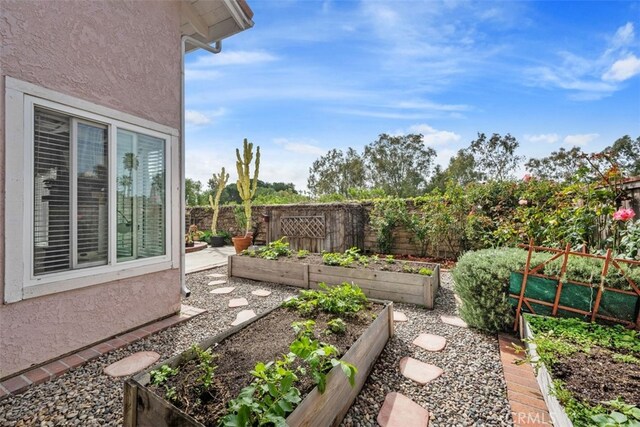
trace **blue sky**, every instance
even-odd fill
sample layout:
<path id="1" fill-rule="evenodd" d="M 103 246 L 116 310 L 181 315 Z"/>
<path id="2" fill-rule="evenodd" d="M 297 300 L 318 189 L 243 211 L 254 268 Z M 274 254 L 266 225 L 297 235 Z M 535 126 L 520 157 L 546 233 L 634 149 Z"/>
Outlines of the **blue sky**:
<path id="1" fill-rule="evenodd" d="M 437 162 L 446 166 L 451 155 L 475 138 L 477 132 L 511 134 L 520 141 L 520 155 L 538 158 L 562 147 L 580 146 L 586 151 L 601 150 L 622 135 L 640 136 L 640 1 L 531 2 L 397 1 L 248 1 L 254 12 L 255 27 L 224 41 L 221 55 L 197 51 L 186 56 L 187 177 L 205 182 L 224 165 L 235 181 L 235 150 L 245 137 L 262 148 L 261 180 L 291 182 L 304 191 L 309 167 L 314 160 L 332 148 L 362 148 L 382 133 L 423 133 L 427 144 L 438 152 Z"/>

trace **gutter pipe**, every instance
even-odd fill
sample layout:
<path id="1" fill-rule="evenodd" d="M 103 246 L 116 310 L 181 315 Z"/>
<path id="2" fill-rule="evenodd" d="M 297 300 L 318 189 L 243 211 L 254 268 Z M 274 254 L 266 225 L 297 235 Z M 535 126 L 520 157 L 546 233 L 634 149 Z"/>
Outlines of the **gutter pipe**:
<path id="1" fill-rule="evenodd" d="M 185 128 L 185 63 L 186 47 L 187 43 L 207 51 L 213 54 L 221 53 L 222 45 L 220 40 L 216 41 L 213 46 L 200 41 L 190 36 L 183 35 L 181 38 L 181 89 L 180 93 L 181 101 L 180 157 L 180 209 L 181 217 L 180 222 L 183 234 L 186 229 L 186 223 L 185 212 L 186 208 L 185 197 L 185 174 L 186 170 L 185 163 L 185 147 L 186 143 Z M 190 297 L 190 291 L 186 286 L 185 255 L 185 246 L 179 238 L 181 251 L 180 254 L 180 277 L 181 293 L 183 297 Z"/>

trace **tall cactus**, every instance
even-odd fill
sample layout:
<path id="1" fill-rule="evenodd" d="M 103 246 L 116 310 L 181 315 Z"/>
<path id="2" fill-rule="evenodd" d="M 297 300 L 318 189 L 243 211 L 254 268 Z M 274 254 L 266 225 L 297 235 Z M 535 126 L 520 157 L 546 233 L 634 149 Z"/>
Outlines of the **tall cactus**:
<path id="1" fill-rule="evenodd" d="M 243 154 L 241 158 L 240 149 L 236 149 L 236 153 L 237 159 L 236 164 L 238 176 L 237 187 L 239 194 L 242 199 L 246 218 L 246 233 L 251 232 L 251 201 L 255 194 L 257 189 L 260 158 L 260 147 L 258 146 L 256 150 L 255 166 L 253 179 L 250 175 L 250 168 L 253 158 L 253 143 L 249 143 L 246 137 L 243 142 Z"/>
<path id="2" fill-rule="evenodd" d="M 213 210 L 213 214 L 211 227 L 212 235 L 217 235 L 217 223 L 219 212 L 219 203 L 221 195 L 227 183 L 230 175 L 226 172 L 224 167 L 222 167 L 220 174 L 213 174 L 213 181 L 217 183 L 215 198 L 210 194 L 209 197 L 209 204 Z"/>

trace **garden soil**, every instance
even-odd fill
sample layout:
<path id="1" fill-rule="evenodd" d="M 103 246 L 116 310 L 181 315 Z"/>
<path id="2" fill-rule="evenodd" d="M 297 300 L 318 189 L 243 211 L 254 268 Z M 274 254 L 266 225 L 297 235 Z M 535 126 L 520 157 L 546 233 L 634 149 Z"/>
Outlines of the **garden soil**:
<path id="1" fill-rule="evenodd" d="M 594 405 L 621 397 L 628 404 L 634 404 L 640 406 L 640 364 L 615 362 L 612 358 L 611 353 L 603 349 L 594 347 L 589 354 L 578 352 L 554 364 L 552 371 L 554 378 L 564 381 L 568 390 L 577 398 L 588 402 Z"/>
<path id="2" fill-rule="evenodd" d="M 209 391 L 201 392 L 193 386 L 200 374 L 198 370 L 196 361 L 191 361 L 179 367 L 179 373 L 160 386 L 148 386 L 155 393 L 165 399 L 166 388 L 175 387 L 177 391 L 177 399 L 171 402 L 206 426 L 217 426 L 219 418 L 227 414 L 227 402 L 236 397 L 242 389 L 250 384 L 253 378 L 250 373 L 258 362 L 269 362 L 289 352 L 289 346 L 295 339 L 295 333 L 291 326 L 292 322 L 307 320 L 296 311 L 283 308 L 279 308 L 212 347 L 212 352 L 216 357 L 215 363 L 217 367 L 214 378 L 214 385 Z M 383 308 L 380 304 L 372 303 L 369 308 L 350 316 L 341 316 L 347 325 L 346 333 L 341 335 L 323 333 L 327 328 L 327 322 L 337 316 L 320 313 L 315 316 L 315 335 L 321 341 L 336 346 L 342 356 L 351 347 Z M 312 390 L 315 385 L 310 378 L 301 376 L 296 386 L 301 392 L 302 398 Z"/>

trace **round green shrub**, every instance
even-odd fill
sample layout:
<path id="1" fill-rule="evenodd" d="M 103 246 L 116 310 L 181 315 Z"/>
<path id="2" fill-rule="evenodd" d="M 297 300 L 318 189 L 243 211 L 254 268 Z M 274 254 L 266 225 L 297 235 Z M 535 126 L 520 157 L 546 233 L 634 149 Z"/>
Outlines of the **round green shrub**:
<path id="1" fill-rule="evenodd" d="M 528 251 L 516 248 L 502 248 L 500 249 L 490 249 L 468 252 L 461 257 L 453 271 L 454 288 L 463 303 L 460 309 L 460 316 L 470 326 L 490 332 L 505 330 L 513 326 L 515 312 L 508 299 L 509 280 L 511 272 L 524 270 Z M 589 283 L 599 286 L 603 260 L 570 256 L 567 266 L 565 280 Z M 627 281 L 617 269 L 611 266 L 606 278 L 605 286 L 621 289 L 630 289 Z M 543 272 L 548 275 L 559 275 L 563 259 L 559 258 L 546 265 Z M 534 267 L 551 258 L 554 254 L 542 252 L 533 252 L 530 266 Z M 635 283 L 640 283 L 640 268 L 623 266 L 626 272 Z"/>

